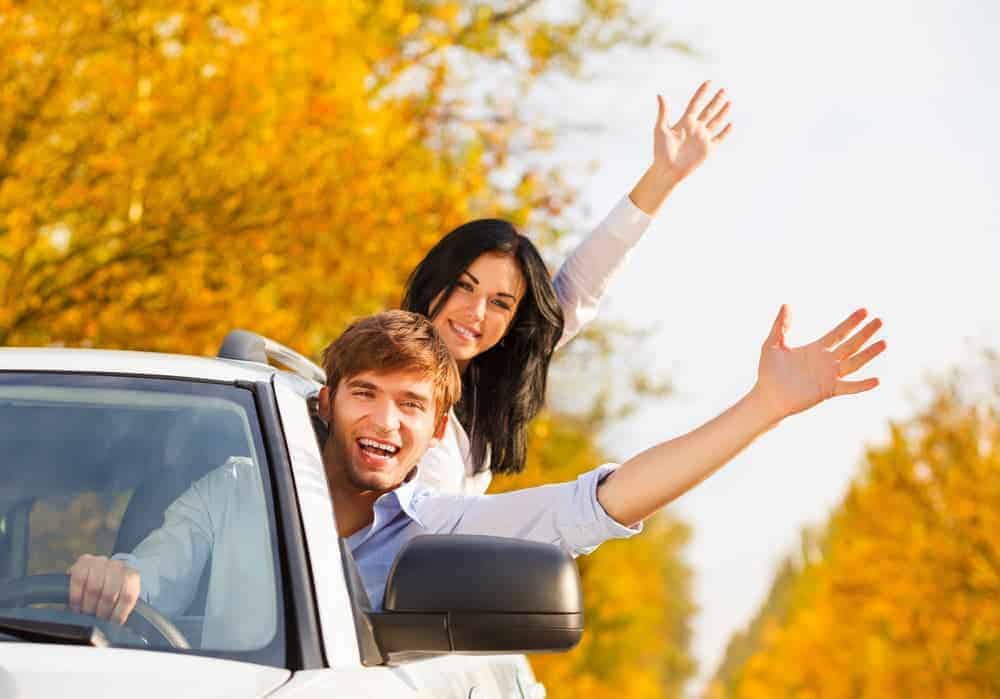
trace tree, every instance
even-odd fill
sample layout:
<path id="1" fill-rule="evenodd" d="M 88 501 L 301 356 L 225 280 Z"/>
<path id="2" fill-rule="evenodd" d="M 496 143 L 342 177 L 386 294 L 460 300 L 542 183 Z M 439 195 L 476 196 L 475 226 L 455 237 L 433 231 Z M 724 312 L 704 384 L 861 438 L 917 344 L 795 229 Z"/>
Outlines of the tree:
<path id="1" fill-rule="evenodd" d="M 0 1 L 0 296 L 0 344 L 94 345 L 211 353 L 229 327 L 248 326 L 314 354 L 354 316 L 394 305 L 410 269 L 433 242 L 451 227 L 478 214 L 502 215 L 539 232 L 554 226 L 570 194 L 555 171 L 533 171 L 511 157 L 520 151 L 545 147 L 545 130 L 521 120 L 513 100 L 547 70 L 572 70 L 584 51 L 616 44 L 635 23 L 621 3 L 610 0 L 582 2 L 566 21 L 547 20 L 531 0 L 503 8 L 444 1 L 340 2 L 157 0 L 66 3 Z M 470 97 L 462 78 L 484 62 L 519 75 L 506 100 Z"/>
<path id="2" fill-rule="evenodd" d="M 868 450 L 864 474 L 852 487 L 827 526 L 819 559 L 807 562 L 796 575 L 787 612 L 770 617 L 751 658 L 712 689 L 717 696 L 748 697 L 892 697 L 929 696 L 968 699 L 1000 695 L 1000 537 L 1000 415 L 996 393 L 973 398 L 966 380 L 939 386 L 931 405 L 910 421 L 892 425 L 890 442 Z"/>
<path id="3" fill-rule="evenodd" d="M 651 40 L 651 33 L 622 0 L 590 0 L 546 5 L 536 0 L 468 4 L 454 0 L 267 0 L 82 0 L 76 3 L 0 0 L 0 344 L 93 346 L 214 354 L 227 330 L 246 326 L 314 355 L 356 315 L 396 305 L 408 273 L 439 236 L 469 218 L 486 215 L 508 218 L 542 242 L 555 240 L 572 193 L 555 169 L 534 168 L 523 155 L 550 147 L 550 126 L 522 113 L 521 98 L 547 73 L 575 74 L 587 53 Z M 687 529 L 664 516 L 651 522 L 639 543 L 607 547 L 584 564 L 591 631 L 575 654 L 535 659 L 542 677 L 561 680 L 551 693 L 595 692 L 675 696 L 693 668 L 686 649 L 690 603 L 688 571 L 679 558 Z M 583 423 L 550 415 L 537 422 L 529 473 L 509 485 L 572 477 L 599 460 L 591 437 L 599 419 Z M 95 537 L 109 536 L 93 514 Z M 97 511 L 85 496 L 81 512 Z"/>
<path id="4" fill-rule="evenodd" d="M 583 582 L 586 630 L 579 646 L 566 655 L 540 655 L 532 657 L 532 664 L 551 697 L 682 697 L 685 684 L 696 668 L 689 649 L 691 617 L 694 611 L 691 589 L 691 571 L 680 554 L 691 533 L 686 525 L 664 512 L 646 521 L 643 534 L 626 541 L 604 543 L 594 554 L 577 559 Z M 588 422 L 579 422 L 565 416 L 544 415 L 533 423 L 527 469 L 520 475 L 494 479 L 495 490 L 508 490 L 546 483 L 572 480 L 583 471 L 604 461 L 592 440 Z"/>

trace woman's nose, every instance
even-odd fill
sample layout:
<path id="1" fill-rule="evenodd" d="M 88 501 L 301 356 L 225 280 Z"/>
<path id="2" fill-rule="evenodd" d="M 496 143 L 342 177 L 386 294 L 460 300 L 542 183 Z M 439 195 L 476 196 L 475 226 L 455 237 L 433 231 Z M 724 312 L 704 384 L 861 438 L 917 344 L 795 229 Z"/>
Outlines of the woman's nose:
<path id="1" fill-rule="evenodd" d="M 487 301 L 486 297 L 477 295 L 472 302 L 472 311 L 474 316 L 477 320 L 481 320 L 485 318 L 486 312 Z"/>

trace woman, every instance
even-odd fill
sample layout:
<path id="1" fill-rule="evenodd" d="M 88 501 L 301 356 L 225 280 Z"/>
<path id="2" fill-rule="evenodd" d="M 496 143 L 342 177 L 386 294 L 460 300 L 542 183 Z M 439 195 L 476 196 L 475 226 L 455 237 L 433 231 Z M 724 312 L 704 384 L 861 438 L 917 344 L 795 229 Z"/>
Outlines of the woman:
<path id="1" fill-rule="evenodd" d="M 445 438 L 420 461 L 418 478 L 442 492 L 474 494 L 485 492 L 493 472 L 510 473 L 523 470 L 526 454 L 527 426 L 543 405 L 548 367 L 553 351 L 573 338 L 593 317 L 608 284 L 648 226 L 650 220 L 675 186 L 696 169 L 728 134 L 732 124 L 722 125 L 730 107 L 722 89 L 705 105 L 708 81 L 697 89 L 680 120 L 670 127 L 665 102 L 659 95 L 652 165 L 606 219 L 573 251 L 552 281 L 536 248 L 509 223 L 495 219 L 483 219 L 464 224 L 441 239 L 412 272 L 402 303 L 403 309 L 428 315 L 450 348 L 463 374 L 463 395 L 455 411 L 451 412 Z"/>

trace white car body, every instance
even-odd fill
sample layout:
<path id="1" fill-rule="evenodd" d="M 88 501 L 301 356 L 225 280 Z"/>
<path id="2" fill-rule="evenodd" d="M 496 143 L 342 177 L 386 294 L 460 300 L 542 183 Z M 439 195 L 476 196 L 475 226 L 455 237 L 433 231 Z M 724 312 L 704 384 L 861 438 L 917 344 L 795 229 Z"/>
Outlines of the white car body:
<path id="1" fill-rule="evenodd" d="M 307 408 L 307 397 L 318 389 L 317 382 L 256 362 L 127 351 L 0 348 L 0 372 L 66 372 L 76 374 L 130 375 L 229 383 L 239 382 L 271 385 L 288 456 L 309 564 L 308 579 L 313 581 L 315 627 L 321 662 L 307 668 L 282 668 L 191 654 L 129 648 L 99 648 L 14 641 L 0 641 L 0 699 L 11 697 L 47 699 L 54 697 L 295 697 L 462 697 L 544 697 L 524 655 L 445 655 L 394 665 L 364 666 L 342 558 L 319 448 Z"/>

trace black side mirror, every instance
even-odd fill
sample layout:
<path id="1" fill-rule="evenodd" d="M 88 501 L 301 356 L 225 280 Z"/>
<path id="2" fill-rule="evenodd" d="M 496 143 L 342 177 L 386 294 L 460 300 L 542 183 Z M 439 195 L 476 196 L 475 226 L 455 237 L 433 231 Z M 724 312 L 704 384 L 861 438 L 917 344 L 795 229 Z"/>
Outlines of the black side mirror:
<path id="1" fill-rule="evenodd" d="M 397 661 L 413 656 L 453 652 L 494 653 L 569 650 L 579 641 L 583 630 L 583 603 L 578 572 L 571 557 L 555 545 L 488 536 L 454 535 L 425 535 L 412 539 L 399 554 L 388 577 L 383 611 L 368 614 L 378 648 L 386 660 Z"/>

